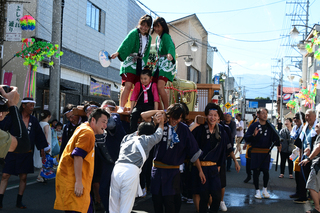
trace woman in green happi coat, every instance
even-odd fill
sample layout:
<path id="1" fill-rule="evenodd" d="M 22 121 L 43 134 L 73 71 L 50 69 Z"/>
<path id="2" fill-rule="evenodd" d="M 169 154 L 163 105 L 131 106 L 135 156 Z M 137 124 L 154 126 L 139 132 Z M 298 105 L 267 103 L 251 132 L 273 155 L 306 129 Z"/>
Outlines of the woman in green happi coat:
<path id="1" fill-rule="evenodd" d="M 169 100 L 164 87 L 168 80 L 172 82 L 176 72 L 175 55 L 176 55 L 175 50 L 175 46 L 171 37 L 169 34 L 169 29 L 166 22 L 164 18 L 159 17 L 154 20 L 153 27 L 153 31 L 158 35 L 156 39 L 156 47 L 159 59 L 158 59 L 153 76 L 154 82 L 157 82 L 158 91 L 161 97 L 165 111 L 169 105 Z"/>
<path id="2" fill-rule="evenodd" d="M 139 81 L 140 77 L 140 73 L 143 67 L 146 66 L 149 55 L 152 37 L 149 35 L 152 23 L 152 17 L 149 15 L 145 15 L 140 18 L 138 26 L 129 33 L 124 40 L 118 49 L 117 52 L 112 54 L 110 58 L 115 59 L 117 56 L 122 63 L 120 70 L 120 75 L 122 78 L 122 85 L 124 85 L 124 89 L 121 95 L 120 100 L 120 105 L 118 113 L 123 112 L 124 107 L 128 99 L 132 85 Z"/>

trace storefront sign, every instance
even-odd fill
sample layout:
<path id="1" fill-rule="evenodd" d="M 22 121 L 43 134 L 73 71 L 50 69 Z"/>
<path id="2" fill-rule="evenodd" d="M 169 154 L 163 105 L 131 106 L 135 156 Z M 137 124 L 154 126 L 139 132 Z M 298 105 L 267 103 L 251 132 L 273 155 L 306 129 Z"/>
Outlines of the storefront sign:
<path id="1" fill-rule="evenodd" d="M 111 93 L 111 85 L 109 84 L 104 83 L 95 81 L 92 81 L 91 79 L 90 84 L 90 93 L 91 95 L 102 96 L 110 97 Z"/>
<path id="2" fill-rule="evenodd" d="M 21 41 L 21 30 L 22 32 L 20 25 L 20 18 L 22 18 L 23 14 L 23 5 L 21 4 L 8 4 L 7 20 L 6 29 L 6 41 Z"/>

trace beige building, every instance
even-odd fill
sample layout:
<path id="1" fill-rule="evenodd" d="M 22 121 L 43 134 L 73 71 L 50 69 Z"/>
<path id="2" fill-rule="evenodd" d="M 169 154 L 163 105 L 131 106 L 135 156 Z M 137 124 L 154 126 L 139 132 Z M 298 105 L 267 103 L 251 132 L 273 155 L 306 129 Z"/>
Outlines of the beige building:
<path id="1" fill-rule="evenodd" d="M 168 23 L 169 29 L 169 33 L 171 36 L 176 47 L 177 61 L 177 78 L 184 79 L 192 81 L 196 83 L 212 83 L 212 65 L 213 54 L 209 54 L 212 58 L 209 62 L 209 66 L 207 59 L 207 54 L 210 49 L 208 46 L 208 34 L 206 30 L 196 15 L 192 13 L 192 15 L 181 18 Z M 186 66 L 185 61 L 188 57 L 192 59 L 192 63 L 191 66 Z M 191 47 L 195 41 L 197 47 L 197 51 L 192 51 Z M 156 34 L 154 33 L 152 36 L 152 43 L 155 43 Z"/>

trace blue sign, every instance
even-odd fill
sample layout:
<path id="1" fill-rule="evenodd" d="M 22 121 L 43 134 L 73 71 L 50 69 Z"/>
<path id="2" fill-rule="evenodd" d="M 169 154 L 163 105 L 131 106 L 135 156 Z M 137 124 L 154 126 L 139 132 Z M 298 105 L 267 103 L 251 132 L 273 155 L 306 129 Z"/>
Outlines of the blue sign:
<path id="1" fill-rule="evenodd" d="M 258 108 L 258 102 L 254 101 L 249 101 L 249 108 Z"/>
<path id="2" fill-rule="evenodd" d="M 215 75 L 213 80 L 214 82 L 214 84 L 219 84 L 220 76 L 219 75 Z M 215 90 L 214 93 L 215 94 L 219 94 L 219 90 Z"/>

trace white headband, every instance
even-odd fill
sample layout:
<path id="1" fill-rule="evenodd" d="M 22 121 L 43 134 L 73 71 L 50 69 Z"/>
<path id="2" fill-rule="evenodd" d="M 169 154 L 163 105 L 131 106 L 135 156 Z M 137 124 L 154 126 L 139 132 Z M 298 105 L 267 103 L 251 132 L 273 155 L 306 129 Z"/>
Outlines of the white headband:
<path id="1" fill-rule="evenodd" d="M 33 100 L 22 100 L 21 103 L 37 103 Z"/>

